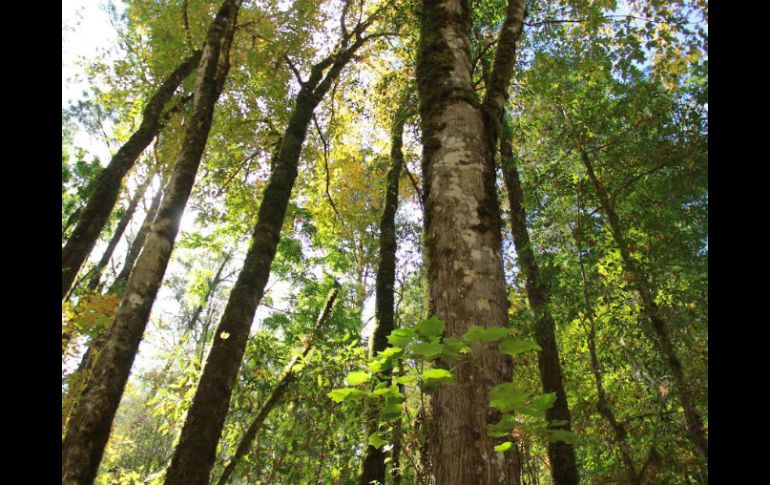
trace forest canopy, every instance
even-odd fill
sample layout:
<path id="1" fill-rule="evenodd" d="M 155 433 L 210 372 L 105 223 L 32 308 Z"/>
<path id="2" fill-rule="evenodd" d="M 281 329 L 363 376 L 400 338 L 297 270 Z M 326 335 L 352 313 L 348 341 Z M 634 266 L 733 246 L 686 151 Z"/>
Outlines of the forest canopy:
<path id="1" fill-rule="evenodd" d="M 110 0 L 101 4 L 63 5 L 62 208 L 62 484 L 508 484 L 708 484 L 708 3 L 700 0 Z"/>

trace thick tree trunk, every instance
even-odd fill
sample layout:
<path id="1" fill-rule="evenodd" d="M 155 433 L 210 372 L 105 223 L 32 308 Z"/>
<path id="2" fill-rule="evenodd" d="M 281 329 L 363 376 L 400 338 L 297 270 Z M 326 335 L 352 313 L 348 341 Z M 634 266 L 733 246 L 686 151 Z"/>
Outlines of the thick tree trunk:
<path id="1" fill-rule="evenodd" d="M 334 304 L 338 295 L 338 289 L 335 288 L 329 296 L 324 307 L 319 315 L 311 335 L 311 339 L 306 343 L 302 354 L 294 357 L 285 368 L 284 373 L 269 397 L 261 407 L 257 415 L 250 424 L 240 441 L 233 456 L 225 467 L 222 475 L 216 485 L 225 485 L 229 480 L 237 465 L 250 448 L 256 436 L 258 431 L 269 414 L 281 401 L 289 386 L 295 378 L 295 373 L 292 369 L 299 361 L 307 356 L 312 347 L 312 342 L 320 337 L 319 332 L 331 315 Z"/>
<path id="2" fill-rule="evenodd" d="M 512 153 L 510 128 L 504 123 L 501 141 L 501 164 L 511 209 L 511 228 L 519 267 L 524 275 L 528 299 L 535 321 L 535 338 L 541 349 L 538 355 L 539 368 L 543 392 L 556 394 L 556 401 L 546 413 L 546 417 L 549 422 L 557 420 L 567 423 L 550 427 L 554 429 L 571 430 L 571 418 L 565 393 L 553 318 L 548 307 L 549 297 L 547 288 L 540 275 L 539 269 L 529 237 L 526 222 L 526 213 L 523 203 L 523 194 L 518 170 Z M 554 483 L 558 485 L 578 483 L 578 473 L 573 445 L 561 441 L 548 443 L 548 453 L 551 466 L 551 475 Z"/>
<path id="3" fill-rule="evenodd" d="M 386 349 L 388 345 L 387 336 L 395 329 L 394 308 L 394 288 L 395 282 L 397 241 L 396 237 L 395 218 L 398 202 L 399 179 L 403 162 L 402 141 L 405 118 L 404 113 L 400 112 L 395 115 L 391 139 L 391 167 L 387 175 L 386 197 L 380 223 L 379 247 L 380 251 L 376 282 L 375 310 L 376 322 L 370 342 L 369 355 L 372 356 Z M 366 444 L 358 481 L 359 485 L 368 485 L 374 481 L 384 484 L 386 472 L 385 453 L 380 449 Z M 371 403 L 368 411 L 367 436 L 378 430 L 379 410 Z M 389 369 L 384 376 L 389 379 Z"/>
<path id="4" fill-rule="evenodd" d="M 614 240 L 620 252 L 622 265 L 627 275 L 631 276 L 630 284 L 638 293 L 642 302 L 642 310 L 650 321 L 659 350 L 663 358 L 664 363 L 674 379 L 682 406 L 684 410 L 685 425 L 690 438 L 708 461 L 708 441 L 688 383 L 684 374 L 683 368 L 670 337 L 667 323 L 654 299 L 654 291 L 646 276 L 640 270 L 632 257 L 622 232 L 620 222 L 603 184 L 599 179 L 595 171 L 591 160 L 585 148 L 581 146 L 581 159 L 599 199 L 601 209 L 608 223 Z"/>
<path id="5" fill-rule="evenodd" d="M 122 269 L 110 286 L 108 293 L 117 294 L 122 295 L 126 283 L 138 257 L 145 243 L 160 205 L 167 180 L 167 176 L 164 176 L 158 189 L 154 195 L 143 222 L 129 248 Z"/>
<path id="6" fill-rule="evenodd" d="M 500 212 L 495 185 L 494 155 L 492 141 L 481 105 L 475 95 L 471 81 L 470 48 L 471 9 L 468 0 L 425 0 L 423 3 L 417 71 L 423 139 L 423 165 L 426 256 L 431 313 L 445 320 L 447 337 L 460 338 L 472 325 L 507 326 L 507 304 L 501 252 Z M 498 352 L 494 344 L 476 344 L 471 355 L 465 355 L 453 363 L 456 380 L 455 385 L 441 387 L 433 394 L 429 437 L 434 475 L 436 484 L 515 484 L 517 478 L 515 455 L 493 451 L 496 441 L 486 435 L 487 425 L 499 420 L 499 415 L 489 405 L 489 388 L 511 379 L 511 361 Z"/>
<path id="7" fill-rule="evenodd" d="M 166 485 L 195 485 L 208 483 L 210 472 L 215 460 L 216 448 L 228 409 L 232 391 L 241 363 L 254 316 L 270 274 L 270 267 L 275 256 L 287 207 L 297 174 L 297 169 L 302 147 L 314 110 L 361 43 L 357 43 L 314 65 L 309 79 L 303 82 L 284 135 L 272 161 L 272 171 L 263 196 L 251 242 L 243 267 L 232 290 L 214 338 L 199 384 L 186 420 L 165 481 Z M 328 68 L 325 77 L 322 72 Z"/>
<path id="8" fill-rule="evenodd" d="M 125 212 L 119 221 L 105 251 L 96 266 L 91 273 L 91 277 L 86 287 L 88 291 L 94 292 L 98 290 L 100 283 L 103 270 L 109 262 L 125 230 L 130 222 L 137 207 L 144 195 L 147 188 L 155 174 L 153 170 L 147 176 L 145 181 L 138 187 Z"/>
<path id="9" fill-rule="evenodd" d="M 215 105 L 219 95 L 217 74 L 221 48 L 225 37 L 233 35 L 235 18 L 240 2 L 236 0 L 225 0 L 209 30 L 197 77 L 193 113 L 186 130 L 183 146 L 170 181 L 168 191 L 162 202 L 146 244 L 129 279 L 126 292 L 119 308 L 107 340 L 95 363 L 93 374 L 73 412 L 62 447 L 62 483 L 80 484 L 93 482 L 109 435 L 112 422 L 150 314 L 151 308 L 163 278 L 178 230 L 181 217 L 192 188 L 211 125 Z"/>
<path id="10" fill-rule="evenodd" d="M 123 178 L 132 167 L 139 156 L 155 137 L 162 126 L 162 114 L 163 110 L 180 84 L 185 80 L 196 67 L 201 57 L 201 52 L 197 51 L 192 55 L 183 61 L 160 86 L 150 99 L 144 109 L 142 122 L 138 128 L 112 158 L 109 164 L 102 170 L 94 184 L 93 190 L 80 216 L 76 227 L 62 250 L 62 300 L 69 291 L 82 265 L 88 257 L 117 200 Z"/>

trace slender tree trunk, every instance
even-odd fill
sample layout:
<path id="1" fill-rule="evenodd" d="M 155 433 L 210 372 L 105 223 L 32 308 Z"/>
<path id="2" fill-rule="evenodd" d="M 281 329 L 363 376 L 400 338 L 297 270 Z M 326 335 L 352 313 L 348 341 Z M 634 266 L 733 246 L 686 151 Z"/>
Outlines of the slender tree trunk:
<path id="1" fill-rule="evenodd" d="M 181 217 L 191 191 L 212 122 L 214 107 L 219 95 L 217 88 L 219 74 L 226 75 L 226 71 L 220 73 L 218 66 L 222 45 L 233 35 L 235 19 L 240 2 L 236 0 L 225 0 L 210 27 L 197 76 L 193 113 L 186 131 L 182 149 L 170 180 L 168 191 L 160 207 L 150 235 L 129 279 L 126 292 L 119 308 L 107 340 L 96 361 L 94 371 L 70 419 L 62 448 L 62 482 L 68 484 L 93 483 L 109 435 L 112 422 L 150 314 L 151 308 L 163 278 L 178 230 Z"/>
<path id="2" fill-rule="evenodd" d="M 138 128 L 112 158 L 109 164 L 100 173 L 94 184 L 93 190 L 80 216 L 76 227 L 62 250 L 62 300 L 69 291 L 82 265 L 89 255 L 117 200 L 123 178 L 132 167 L 139 156 L 155 137 L 162 127 L 162 114 L 163 110 L 180 84 L 185 80 L 196 67 L 201 57 L 201 52 L 197 51 L 181 63 L 160 86 L 150 99 L 144 109 L 142 122 Z"/>
<path id="3" fill-rule="evenodd" d="M 511 209 L 511 226 L 518 264 L 524 276 L 528 299 L 535 321 L 535 338 L 541 349 L 538 355 L 539 368 L 543 392 L 556 394 L 556 401 L 546 413 L 546 417 L 549 422 L 556 420 L 566 423 L 550 427 L 555 429 L 571 430 L 571 418 L 564 388 L 561 367 L 555 333 L 555 323 L 548 306 L 549 300 L 548 289 L 542 279 L 529 236 L 526 221 L 526 211 L 523 205 L 523 194 L 518 170 L 512 153 L 510 127 L 505 123 L 501 143 L 501 163 Z M 561 441 L 548 443 L 548 454 L 551 465 L 551 475 L 556 485 L 579 483 L 575 454 L 573 445 Z"/>
<path id="4" fill-rule="evenodd" d="M 427 270 L 431 313 L 445 320 L 447 337 L 459 338 L 473 325 L 507 327 L 507 303 L 501 251 L 500 212 L 495 185 L 493 134 L 489 132 L 481 104 L 475 95 L 471 81 L 470 48 L 471 9 L 468 0 L 424 0 L 421 14 L 420 45 L 417 68 L 423 140 L 424 211 Z M 499 420 L 499 415 L 489 405 L 489 388 L 512 378 L 511 360 L 498 352 L 494 344 L 477 344 L 470 355 L 463 356 L 454 363 L 456 384 L 439 388 L 433 396 L 429 439 L 435 484 L 515 484 L 517 475 L 514 454 L 493 451 L 496 441 L 486 435 L 487 425 Z"/>
<path id="5" fill-rule="evenodd" d="M 158 189 L 154 195 L 143 222 L 129 248 L 122 269 L 110 286 L 108 293 L 123 295 L 124 287 L 143 247 L 145 243 L 160 205 L 161 201 L 168 177 L 164 176 Z"/>
<path id="6" fill-rule="evenodd" d="M 586 316 L 590 326 L 588 334 L 588 345 L 591 362 L 591 368 L 595 380 L 597 392 L 597 410 L 607 421 L 613 432 L 616 444 L 620 450 L 629 485 L 641 485 L 642 481 L 636 470 L 633 460 L 630 446 L 627 440 L 627 431 L 623 423 L 617 420 L 614 412 L 607 399 L 603 384 L 603 378 L 596 348 L 596 327 L 595 316 L 589 295 L 588 284 L 580 241 L 581 231 L 580 218 L 582 214 L 582 204 L 578 198 L 578 220 L 577 229 L 578 233 L 575 238 L 578 254 Z"/>
<path id="7" fill-rule="evenodd" d="M 585 148 L 581 147 L 581 158 L 591 182 L 598 196 L 601 209 L 609 225 L 614 241 L 620 252 L 623 269 L 632 278 L 630 284 L 638 293 L 642 302 L 642 310 L 650 321 L 657 343 L 665 364 L 674 379 L 682 406 L 684 410 L 685 425 L 689 436 L 692 441 L 700 450 L 708 462 L 708 441 L 688 383 L 684 374 L 681 362 L 670 338 L 668 324 L 662 315 L 654 297 L 654 291 L 646 276 L 640 270 L 631 256 L 628 246 L 622 232 L 620 222 L 603 184 L 599 179 L 595 171 L 591 160 Z"/>
<path id="8" fill-rule="evenodd" d="M 232 257 L 232 252 L 224 255 L 225 256 L 217 271 L 213 277 L 208 283 L 206 293 L 203 302 L 198 303 L 186 325 L 186 330 L 189 332 L 193 330 L 199 319 L 203 308 L 208 304 L 209 300 L 216 289 L 222 281 L 222 273 Z"/>
<path id="9" fill-rule="evenodd" d="M 395 218 L 398 202 L 399 179 L 403 162 L 402 141 L 405 118 L 404 113 L 398 112 L 394 119 L 391 140 L 391 167 L 387 175 L 387 186 L 383 213 L 381 217 L 379 243 L 380 251 L 376 282 L 375 310 L 376 322 L 370 342 L 369 355 L 372 356 L 386 349 L 388 345 L 387 336 L 395 329 L 394 308 L 394 288 L 395 282 L 397 241 L 396 237 Z M 374 481 L 385 484 L 386 471 L 385 454 L 381 449 L 366 444 L 358 481 L 359 485 L 368 485 Z M 379 408 L 370 402 L 368 411 L 367 436 L 377 431 L 379 418 Z M 390 369 L 383 374 L 390 381 Z"/>
<path id="10" fill-rule="evenodd" d="M 148 186 L 155 174 L 153 170 L 147 176 L 145 181 L 138 187 L 125 212 L 119 221 L 106 249 L 93 271 L 90 279 L 86 287 L 88 291 L 96 292 L 99 287 L 102 273 L 109 262 L 114 251 L 128 226 L 139 203 L 142 199 Z"/>
<path id="11" fill-rule="evenodd" d="M 238 463 L 249 450 L 256 436 L 258 431 L 269 414 L 281 401 L 289 386 L 295 378 L 295 373 L 292 369 L 299 361 L 307 356 L 312 347 L 312 342 L 320 337 L 319 332 L 331 315 L 334 304 L 338 295 L 338 289 L 335 288 L 328 297 L 326 303 L 317 320 L 310 339 L 306 344 L 302 354 L 294 357 L 285 368 L 284 374 L 278 382 L 270 396 L 261 407 L 257 415 L 252 421 L 237 447 L 235 453 L 225 467 L 222 475 L 216 485 L 224 485 L 228 482 Z"/>
<path id="12" fill-rule="evenodd" d="M 571 420 L 565 392 L 555 333 L 555 324 L 548 307 L 548 294 L 547 289 L 540 277 L 538 266 L 529 240 L 521 186 L 517 169 L 513 159 L 511 134 L 505 118 L 505 104 L 508 98 L 508 87 L 512 75 L 517 41 L 522 31 L 526 3 L 522 0 L 510 0 L 495 55 L 494 67 L 487 77 L 488 83 L 484 106 L 489 113 L 488 126 L 493 135 L 493 147 L 499 137 L 502 169 L 511 207 L 513 237 L 519 265 L 525 276 L 529 303 L 535 318 L 535 337 L 541 348 L 539 355 L 539 368 L 543 390 L 547 393 L 554 392 L 556 396 L 555 404 L 545 413 L 549 422 L 556 420 L 566 422 L 551 428 L 569 430 Z M 573 445 L 561 441 L 548 443 L 548 453 L 551 464 L 551 475 L 555 485 L 571 485 L 579 482 L 575 455 Z"/>
<path id="13" fill-rule="evenodd" d="M 254 316 L 269 277 L 271 264 L 275 256 L 286 211 L 296 176 L 301 150 L 313 112 L 343 68 L 363 42 L 362 40 L 314 65 L 308 80 L 303 82 L 281 143 L 273 157 L 271 174 L 264 192 L 250 246 L 242 269 L 232 290 L 217 330 L 195 395 L 189 411 L 165 481 L 166 485 L 190 485 L 207 484 L 215 459 L 216 448 L 229 406 L 232 390 L 236 380 Z"/>

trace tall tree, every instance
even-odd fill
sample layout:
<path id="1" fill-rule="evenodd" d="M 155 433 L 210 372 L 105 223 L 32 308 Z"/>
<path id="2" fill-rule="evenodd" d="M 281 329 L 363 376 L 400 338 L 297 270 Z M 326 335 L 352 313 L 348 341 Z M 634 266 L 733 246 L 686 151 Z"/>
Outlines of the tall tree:
<path id="1" fill-rule="evenodd" d="M 474 91 L 471 78 L 470 37 L 472 22 L 470 2 L 463 0 L 425 0 L 421 14 L 420 39 L 417 70 L 422 124 L 425 238 L 430 312 L 445 321 L 447 337 L 459 338 L 473 325 L 507 327 L 506 286 L 502 266 L 500 209 L 495 186 L 494 135 L 485 120 L 485 114 Z M 494 449 L 494 440 L 485 434 L 487 426 L 500 418 L 489 405 L 489 388 L 512 378 L 511 361 L 498 352 L 492 344 L 476 344 L 472 354 L 461 357 L 454 366 L 457 383 L 451 389 L 439 388 L 433 396 L 429 440 L 436 483 L 517 483 L 517 464 L 511 452 L 500 456 Z"/>
<path id="2" fill-rule="evenodd" d="M 542 279 L 529 238 L 521 184 L 512 151 L 512 139 L 509 126 L 505 116 L 505 106 L 508 99 L 508 88 L 513 72 L 517 43 L 523 28 L 525 13 L 525 0 L 509 0 L 507 10 L 496 49 L 493 67 L 488 77 L 484 106 L 490 113 L 490 130 L 493 134 L 493 147 L 499 139 L 502 170 L 511 210 L 511 227 L 519 266 L 525 277 L 528 298 L 535 321 L 535 337 L 540 347 L 539 356 L 539 368 L 543 392 L 556 394 L 556 402 L 545 412 L 549 422 L 558 421 L 558 425 L 550 425 L 555 429 L 569 430 L 571 419 L 567 402 L 557 344 L 554 319 L 548 307 L 548 290 Z M 573 445 L 562 441 L 550 441 L 548 445 L 548 453 L 551 465 L 551 475 L 555 485 L 578 483 L 578 473 Z"/>
<path id="3" fill-rule="evenodd" d="M 264 192 L 251 242 L 243 267 L 232 290 L 220 322 L 191 406 L 186 419 L 165 483 L 169 485 L 204 484 L 208 482 L 220 436 L 254 316 L 270 274 L 270 268 L 275 256 L 286 211 L 297 174 L 297 168 L 304 140 L 315 109 L 353 56 L 373 34 L 365 36 L 365 30 L 374 20 L 373 16 L 357 24 L 352 31 L 343 30 L 341 44 L 332 54 L 312 66 L 308 80 L 299 79 L 300 86 L 290 118 L 278 148 L 273 154 L 270 177 Z"/>
<path id="4" fill-rule="evenodd" d="M 62 300 L 67 295 L 82 265 L 88 257 L 102 230 L 117 200 L 123 179 L 140 155 L 156 136 L 162 127 L 163 111 L 180 84 L 191 74 L 201 59 L 201 51 L 196 51 L 177 66 L 161 84 L 148 101 L 144 109 L 142 122 L 126 143 L 115 153 L 110 162 L 100 173 L 94 185 L 88 201 L 79 216 L 77 225 L 62 250 Z"/>
<path id="5" fill-rule="evenodd" d="M 108 245 L 97 264 L 91 272 L 91 275 L 86 287 L 87 291 L 97 291 L 100 285 L 102 275 L 127 227 L 130 222 L 137 207 L 144 196 L 145 192 L 155 175 L 155 171 L 151 171 L 137 189 L 124 213 L 121 217 L 109 242 Z"/>
<path id="6" fill-rule="evenodd" d="M 159 187 L 153 197 L 149 208 L 148 208 L 143 221 L 128 249 L 122 268 L 110 286 L 108 292 L 111 293 L 122 293 L 130 273 L 133 269 L 137 259 L 138 258 L 145 243 L 160 205 L 161 201 L 168 177 L 168 172 L 162 178 Z"/>
<path id="7" fill-rule="evenodd" d="M 404 126 L 408 113 L 405 109 L 400 109 L 394 117 L 391 132 L 391 166 L 388 172 L 384 207 L 380 222 L 379 248 L 380 246 L 379 262 L 376 277 L 375 314 L 376 320 L 369 346 L 369 355 L 372 356 L 386 349 L 388 345 L 387 336 L 395 329 L 394 300 L 394 292 L 396 268 L 396 253 L 397 245 L 395 217 L 398 206 L 399 180 L 404 160 L 402 148 Z M 366 444 L 358 481 L 359 485 L 367 485 L 373 482 L 384 483 L 386 470 L 385 453 L 379 448 Z M 372 404 L 368 411 L 367 436 L 377 431 L 379 410 Z M 391 373 L 389 368 L 385 373 L 386 377 Z"/>
<path id="8" fill-rule="evenodd" d="M 132 273 L 107 340 L 95 363 L 93 374 L 76 405 L 62 445 L 62 469 L 63 483 L 91 483 L 94 479 L 109 435 L 112 422 L 149 317 L 150 311 L 165 272 L 179 227 L 181 216 L 192 188 L 211 125 L 216 102 L 229 67 L 228 59 L 240 0 L 225 0 L 214 18 L 207 34 L 197 78 L 192 116 L 188 122 L 182 149 L 172 174 L 167 193 L 162 202 L 149 237 Z"/>

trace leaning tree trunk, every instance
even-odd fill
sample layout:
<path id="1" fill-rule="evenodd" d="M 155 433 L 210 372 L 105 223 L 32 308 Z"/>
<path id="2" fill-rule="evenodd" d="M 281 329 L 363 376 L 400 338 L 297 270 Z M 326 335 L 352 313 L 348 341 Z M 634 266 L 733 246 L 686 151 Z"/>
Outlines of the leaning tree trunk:
<path id="1" fill-rule="evenodd" d="M 192 55 L 184 60 L 157 89 L 144 108 L 142 121 L 138 128 L 112 158 L 109 164 L 100 173 L 94 184 L 93 190 L 80 216 L 76 227 L 62 250 L 62 300 L 69 291 L 81 267 L 89 255 L 117 200 L 123 178 L 132 167 L 139 156 L 155 137 L 162 127 L 162 114 L 163 110 L 180 84 L 185 80 L 196 67 L 201 57 L 201 52 L 197 51 Z"/>
<path id="2" fill-rule="evenodd" d="M 262 405 L 257 415 L 252 421 L 237 446 L 235 453 L 225 467 L 217 485 L 224 485 L 228 482 L 238 463 L 249 450 L 261 426 L 269 414 L 282 400 L 290 384 L 294 381 L 296 374 L 293 369 L 295 365 L 306 357 L 312 348 L 312 342 L 320 337 L 320 330 L 329 319 L 338 294 L 339 289 L 335 288 L 328 297 L 312 331 L 310 340 L 306 343 L 303 352 L 292 359 L 285 368 L 285 370 L 268 399 Z"/>
<path id="3" fill-rule="evenodd" d="M 552 407 L 546 411 L 546 418 L 549 422 L 560 421 L 564 424 L 548 425 L 553 429 L 569 430 L 571 426 L 571 417 L 568 406 L 555 334 L 555 323 L 549 309 L 549 297 L 547 287 L 541 276 L 528 233 L 525 209 L 523 205 L 523 194 L 518 170 L 512 153 L 510 127 L 505 123 L 501 140 L 501 163 L 511 209 L 511 228 L 519 267 L 524 275 L 528 299 L 535 321 L 535 338 L 541 349 L 538 355 L 539 369 L 543 391 L 547 393 L 555 393 L 556 399 Z M 578 483 L 578 473 L 573 445 L 562 441 L 549 441 L 548 446 L 548 454 L 551 465 L 551 476 L 556 485 Z"/>
<path id="4" fill-rule="evenodd" d="M 375 308 L 376 322 L 370 342 L 369 355 L 372 356 L 386 349 L 388 345 L 387 337 L 395 328 L 394 309 L 394 288 L 395 282 L 397 241 L 396 237 L 395 218 L 398 202 L 399 179 L 403 162 L 402 141 L 405 118 L 405 114 L 399 111 L 394 118 L 391 141 L 391 156 L 392 164 L 387 176 L 386 197 L 380 223 L 380 246 L 379 264 L 376 276 L 376 285 Z M 385 453 L 379 448 L 366 444 L 358 481 L 359 485 L 367 485 L 375 481 L 384 484 L 386 474 Z M 379 410 L 373 403 L 369 403 L 367 411 L 367 436 L 377 431 Z M 383 373 L 386 379 L 390 379 L 390 370 Z"/>
<path id="5" fill-rule="evenodd" d="M 108 293 L 117 294 L 122 295 L 130 273 L 133 269 L 136 261 L 146 241 L 161 202 L 167 179 L 167 175 L 162 178 L 159 188 L 154 195 L 143 222 L 132 242 L 126 256 L 122 269 L 110 286 Z"/>
<path id="6" fill-rule="evenodd" d="M 62 448 L 62 483 L 80 484 L 93 482 L 109 435 L 112 421 L 118 406 L 155 299 L 168 263 L 183 211 L 190 194 L 212 122 L 214 107 L 219 95 L 217 88 L 220 75 L 226 75 L 226 70 L 218 70 L 220 51 L 227 57 L 227 49 L 222 49 L 223 44 L 228 45 L 234 31 L 235 19 L 240 2 L 236 0 L 225 0 L 209 29 L 196 84 L 193 113 L 186 131 L 182 149 L 172 174 L 167 193 L 160 207 L 150 235 L 130 277 L 125 295 L 118 310 L 107 340 L 96 361 L 93 373 L 70 419 Z"/>
<path id="7" fill-rule="evenodd" d="M 485 115 L 473 89 L 471 77 L 470 48 L 471 9 L 468 0 L 425 0 L 423 4 L 417 69 L 423 142 L 424 217 L 430 313 L 445 320 L 447 337 L 460 338 L 473 325 L 507 327 L 506 285 L 503 273 L 500 212 L 495 185 L 493 139 L 485 121 Z M 487 425 L 499 420 L 500 414 L 489 406 L 489 388 L 511 379 L 511 360 L 498 352 L 494 344 L 475 344 L 472 353 L 459 358 L 454 364 L 456 383 L 450 387 L 440 387 L 433 396 L 429 439 L 435 484 L 517 484 L 515 454 L 494 452 L 496 440 L 486 435 Z"/>
<path id="8" fill-rule="evenodd" d="M 684 374 L 683 368 L 670 337 L 668 325 L 655 301 L 652 286 L 631 256 L 627 243 L 621 229 L 619 218 L 611 202 L 604 185 L 599 179 L 595 171 L 591 160 L 584 146 L 580 148 L 581 159 L 599 199 L 600 207 L 607 221 L 615 243 L 619 250 L 623 268 L 627 275 L 632 278 L 629 283 L 638 293 L 642 302 L 642 310 L 650 321 L 657 343 L 665 364 L 674 379 L 682 406 L 684 410 L 685 425 L 689 436 L 693 443 L 697 446 L 708 462 L 708 440 L 693 398 L 692 392 Z"/>
<path id="9" fill-rule="evenodd" d="M 144 195 L 147 188 L 155 174 L 152 170 L 147 176 L 145 181 L 138 187 L 125 212 L 119 221 L 106 249 L 93 271 L 90 279 L 86 287 L 88 291 L 94 292 L 98 290 L 101 280 L 102 272 L 109 262 L 125 230 L 130 222 L 137 207 Z"/>
<path id="10" fill-rule="evenodd" d="M 548 294 L 546 286 L 540 277 L 539 270 L 529 239 L 520 180 L 513 158 L 511 133 L 505 118 L 505 107 L 508 97 L 508 88 L 512 76 L 517 42 L 522 32 L 525 10 L 525 0 L 509 0 L 507 12 L 496 50 L 493 69 L 489 75 L 484 106 L 489 114 L 488 129 L 492 134 L 492 146 L 499 141 L 502 169 L 511 207 L 512 232 L 519 265 L 525 276 L 529 303 L 535 318 L 535 338 L 541 348 L 539 355 L 539 368 L 543 391 L 556 393 L 556 401 L 546 412 L 546 418 L 549 422 L 560 421 L 565 424 L 548 425 L 555 429 L 569 430 L 571 419 L 565 392 L 555 333 L 555 323 L 548 307 Z M 579 483 L 574 447 L 563 441 L 550 441 L 547 446 L 551 469 L 551 477 L 556 485 L 566 485 Z"/>
<path id="11" fill-rule="evenodd" d="M 583 251 L 580 241 L 582 236 L 580 219 L 582 215 L 582 203 L 578 195 L 577 231 L 575 238 L 578 255 L 579 267 L 581 276 L 585 313 L 590 326 L 588 332 L 588 346 L 591 364 L 597 391 L 597 409 L 609 424 L 619 449 L 629 484 L 634 485 L 642 485 L 641 478 L 636 469 L 634 464 L 630 446 L 627 439 L 628 434 L 625 425 L 618 420 L 606 396 L 603 381 L 603 377 L 596 347 L 596 328 L 595 315 L 589 294 L 588 281 L 583 258 Z"/>
<path id="12" fill-rule="evenodd" d="M 206 485 L 216 457 L 216 449 L 228 409 L 232 392 L 242 360 L 253 319 L 270 274 L 270 267 L 275 256 L 286 211 L 295 180 L 302 146 L 314 111 L 340 72 L 363 42 L 358 41 L 350 47 L 338 52 L 315 65 L 308 80 L 303 81 L 285 132 L 272 160 L 272 171 L 264 192 L 250 246 L 241 271 L 230 295 L 218 327 L 195 395 L 187 416 L 165 481 L 166 485 Z"/>

